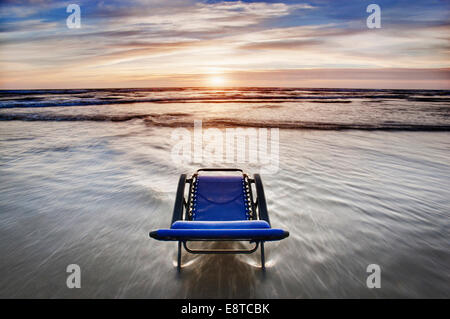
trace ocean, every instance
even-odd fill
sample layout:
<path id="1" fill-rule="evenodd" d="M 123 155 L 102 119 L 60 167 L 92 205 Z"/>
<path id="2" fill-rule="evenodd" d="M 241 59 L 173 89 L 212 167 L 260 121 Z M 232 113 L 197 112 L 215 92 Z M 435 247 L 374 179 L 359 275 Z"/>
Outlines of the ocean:
<path id="1" fill-rule="evenodd" d="M 385 298 L 450 298 L 450 91 L 281 88 L 144 88 L 138 89 L 14 90 L 0 90 L 0 284 L 0 297 L 5 298 Z M 259 270 L 259 255 L 183 255 L 183 268 L 179 274 L 175 269 L 177 243 L 155 241 L 148 236 L 149 231 L 169 226 L 179 173 L 191 173 L 203 166 L 240 167 L 250 174 L 262 172 L 272 227 L 287 229 L 291 233 L 287 239 L 266 244 L 266 272 Z M 194 154 L 183 161 L 174 160 L 174 132 L 193 132 L 195 123 L 200 123 L 205 131 L 212 128 L 219 137 L 232 128 L 254 129 L 277 133 L 276 169 L 264 174 L 262 161 L 221 161 L 204 150 L 200 161 L 194 161 Z M 66 266 L 77 263 L 81 269 L 81 289 L 68 289 Z M 375 263 L 381 268 L 381 288 L 367 288 L 367 266 Z M 247 152 L 256 147 L 249 142 Z"/>

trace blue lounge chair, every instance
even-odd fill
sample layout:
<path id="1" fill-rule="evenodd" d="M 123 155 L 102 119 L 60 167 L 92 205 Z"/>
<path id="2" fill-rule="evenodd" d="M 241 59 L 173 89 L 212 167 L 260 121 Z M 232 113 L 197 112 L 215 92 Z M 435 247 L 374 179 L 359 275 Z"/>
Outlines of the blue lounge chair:
<path id="1" fill-rule="evenodd" d="M 255 174 L 253 180 L 240 169 L 211 169 L 200 169 L 189 178 L 184 174 L 180 175 L 171 225 L 169 229 L 161 229 L 150 232 L 150 237 L 158 240 L 169 241 L 178 241 L 178 248 L 177 269 L 181 269 L 181 250 L 182 244 L 188 253 L 201 254 L 217 253 L 222 254 L 253 253 L 261 246 L 261 260 L 262 268 L 265 269 L 264 249 L 264 242 L 284 239 L 290 235 L 287 231 L 271 228 L 266 203 L 262 182 L 259 174 Z M 190 241 L 248 241 L 255 246 L 247 250 L 241 249 L 222 249 L 218 250 L 190 249 L 186 243 Z M 222 175 L 210 176 L 211 172 L 222 172 Z M 253 184 L 256 191 L 256 200 L 253 200 Z M 186 197 L 185 185 L 190 184 Z"/>

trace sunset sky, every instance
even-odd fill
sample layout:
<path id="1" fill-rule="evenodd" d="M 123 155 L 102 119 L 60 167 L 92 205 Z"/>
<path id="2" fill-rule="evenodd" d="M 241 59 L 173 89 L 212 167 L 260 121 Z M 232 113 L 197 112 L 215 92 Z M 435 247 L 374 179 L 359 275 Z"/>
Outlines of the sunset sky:
<path id="1" fill-rule="evenodd" d="M 450 89 L 450 1 L 377 1 L 349 0 L 329 1 L 325 0 L 305 1 L 220 1 L 162 0 L 101 1 L 87 0 L 56 1 L 42 0 L 1 0 L 0 8 L 0 89 L 43 88 L 159 87 L 174 86 L 261 86 Z M 381 8 L 381 29 L 370 29 L 365 25 L 368 14 L 365 7 L 376 2 Z M 68 29 L 66 8 L 71 2 L 81 6 L 81 29 Z"/>

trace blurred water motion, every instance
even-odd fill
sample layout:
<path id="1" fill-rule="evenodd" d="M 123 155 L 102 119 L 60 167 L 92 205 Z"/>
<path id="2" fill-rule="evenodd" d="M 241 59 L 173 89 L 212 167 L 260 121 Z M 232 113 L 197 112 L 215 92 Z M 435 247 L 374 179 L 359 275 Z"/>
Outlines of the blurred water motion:
<path id="1" fill-rule="evenodd" d="M 416 125 L 449 126 L 449 102 L 377 98 L 346 99 L 352 103 L 287 102 L 273 103 L 210 102 L 155 104 L 151 103 L 74 106 L 3 108 L 0 115 L 0 190 L 0 297 L 87 298 L 199 298 L 234 297 L 238 298 L 369 297 L 450 297 L 450 235 L 450 136 L 447 131 L 433 132 Z M 301 122 L 378 125 L 415 125 L 415 131 L 369 130 L 339 130 L 280 129 L 280 166 L 277 174 L 263 176 L 272 225 L 290 230 L 290 237 L 280 242 L 266 243 L 267 272 L 259 270 L 259 255 L 183 255 L 183 270 L 178 274 L 175 265 L 177 243 L 159 242 L 148 238 L 148 231 L 169 225 L 179 173 L 193 172 L 198 166 L 190 164 L 178 166 L 170 160 L 172 129 L 180 122 L 192 124 L 194 118 L 217 124 L 217 119 L 227 119 L 229 125 L 247 120 L 259 123 L 292 123 Z M 81 266 L 81 289 L 68 289 L 66 267 L 73 263 Z M 366 266 L 377 263 L 381 268 L 381 289 L 368 289 Z M 250 173 L 258 172 L 259 166 L 246 163 L 237 165 Z M 111 116 L 143 115 L 115 122 Z M 85 120 L 104 116 L 104 120 Z"/>

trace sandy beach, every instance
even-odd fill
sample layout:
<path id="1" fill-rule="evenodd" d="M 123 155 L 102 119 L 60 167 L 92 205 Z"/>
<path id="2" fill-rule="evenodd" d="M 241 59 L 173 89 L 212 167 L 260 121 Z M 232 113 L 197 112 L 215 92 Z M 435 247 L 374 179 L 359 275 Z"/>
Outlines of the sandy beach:
<path id="1" fill-rule="evenodd" d="M 206 89 L 115 91 L 120 102 L 97 103 L 111 91 L 2 92 L 0 114 L 0 264 L 0 296 L 4 298 L 30 297 L 49 298 L 208 298 L 397 297 L 450 297 L 448 288 L 449 276 L 450 148 L 448 91 L 360 91 L 237 89 L 225 91 Z M 215 128 L 222 132 L 231 127 L 279 128 L 279 155 L 276 174 L 263 174 L 272 224 L 290 231 L 290 237 L 280 242 L 267 243 L 267 271 L 263 274 L 258 267 L 258 255 L 183 255 L 183 271 L 179 275 L 175 268 L 176 244 L 159 242 L 147 238 L 149 231 L 169 225 L 179 173 L 193 173 L 202 163 L 176 163 L 171 160 L 173 130 L 181 126 L 192 133 L 194 120 L 201 120 L 204 128 Z M 65 284 L 65 267 L 74 262 L 83 270 L 82 289 L 70 291 Z M 366 289 L 367 265 L 375 263 L 382 266 L 382 289 Z M 262 163 L 234 163 L 250 173 L 258 173 Z M 25 103 L 39 103 L 41 107 L 31 107 Z M 226 163 L 211 163 L 218 166 L 231 166 Z"/>

